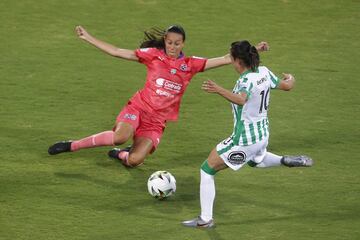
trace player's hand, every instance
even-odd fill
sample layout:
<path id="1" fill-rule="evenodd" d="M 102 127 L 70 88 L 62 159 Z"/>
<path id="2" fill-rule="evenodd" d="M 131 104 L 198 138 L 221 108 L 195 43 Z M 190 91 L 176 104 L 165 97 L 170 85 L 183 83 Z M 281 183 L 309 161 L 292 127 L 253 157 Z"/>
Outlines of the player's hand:
<path id="1" fill-rule="evenodd" d="M 90 36 L 90 34 L 81 26 L 76 26 L 75 30 L 77 35 L 78 35 L 78 37 L 84 40 L 87 40 Z"/>
<path id="2" fill-rule="evenodd" d="M 269 44 L 267 42 L 263 41 L 261 42 L 256 45 L 256 48 L 259 53 L 260 52 L 268 51 L 270 48 Z"/>
<path id="3" fill-rule="evenodd" d="M 232 60 L 231 59 L 230 53 L 227 53 L 229 54 L 224 55 L 224 59 L 230 64 Z"/>
<path id="4" fill-rule="evenodd" d="M 295 81 L 295 79 L 293 75 L 292 74 L 284 73 L 283 72 L 283 76 L 284 76 L 282 80 L 285 81 Z"/>
<path id="5" fill-rule="evenodd" d="M 202 90 L 203 90 L 209 93 L 218 93 L 221 89 L 221 87 L 215 83 L 215 82 L 211 80 L 206 80 L 208 81 L 204 81 L 202 85 Z"/>

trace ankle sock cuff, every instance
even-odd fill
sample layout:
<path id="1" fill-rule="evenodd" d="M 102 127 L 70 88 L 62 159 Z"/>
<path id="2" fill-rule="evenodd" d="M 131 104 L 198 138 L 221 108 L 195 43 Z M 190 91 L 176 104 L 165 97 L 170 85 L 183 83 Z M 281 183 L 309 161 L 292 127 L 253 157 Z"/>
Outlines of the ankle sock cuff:
<path id="1" fill-rule="evenodd" d="M 208 160 L 206 159 L 201 166 L 201 168 L 202 170 L 210 175 L 215 175 L 217 171 L 213 168 L 211 168 L 208 164 Z"/>

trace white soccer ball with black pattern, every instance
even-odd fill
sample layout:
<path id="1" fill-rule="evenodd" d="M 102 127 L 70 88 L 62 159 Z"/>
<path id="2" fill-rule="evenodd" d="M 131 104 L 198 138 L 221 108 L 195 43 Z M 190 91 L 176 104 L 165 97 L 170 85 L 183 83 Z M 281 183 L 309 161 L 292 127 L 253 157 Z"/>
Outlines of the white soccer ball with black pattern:
<path id="1" fill-rule="evenodd" d="M 147 184 L 149 193 L 154 197 L 160 199 L 162 199 L 171 196 L 176 190 L 176 181 L 174 176 L 170 173 L 166 171 L 157 171 L 152 174 L 149 178 Z"/>

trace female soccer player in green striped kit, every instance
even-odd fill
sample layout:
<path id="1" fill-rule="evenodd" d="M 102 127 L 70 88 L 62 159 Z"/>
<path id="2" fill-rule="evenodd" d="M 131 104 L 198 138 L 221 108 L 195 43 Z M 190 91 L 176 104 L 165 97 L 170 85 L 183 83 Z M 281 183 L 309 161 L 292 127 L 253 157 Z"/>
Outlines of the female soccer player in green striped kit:
<path id="1" fill-rule="evenodd" d="M 277 78 L 269 69 L 264 66 L 259 66 L 260 61 L 258 51 L 247 41 L 239 41 L 231 44 L 230 53 L 233 65 L 236 71 L 240 73 L 240 78 L 236 83 L 233 91 L 226 90 L 211 80 L 205 81 L 202 86 L 203 90 L 209 93 L 217 93 L 227 100 L 231 102 L 234 121 L 234 129 L 231 136 L 218 144 L 211 152 L 206 161 L 202 164 L 200 172 L 201 176 L 200 193 L 201 215 L 194 219 L 188 221 L 184 221 L 183 225 L 190 227 L 202 227 L 209 228 L 214 226 L 213 215 L 213 205 L 215 197 L 215 190 L 214 175 L 219 171 L 229 167 L 234 170 L 238 170 L 247 163 L 252 167 L 266 167 L 279 166 L 283 165 L 289 167 L 307 167 L 312 166 L 313 162 L 311 158 L 302 155 L 296 156 L 280 156 L 266 151 L 268 143 L 269 135 L 269 124 L 267 116 L 267 112 L 269 105 L 270 93 L 270 89 L 277 89 L 288 91 L 293 88 L 295 80 L 291 74 L 285 74 L 283 79 Z"/>

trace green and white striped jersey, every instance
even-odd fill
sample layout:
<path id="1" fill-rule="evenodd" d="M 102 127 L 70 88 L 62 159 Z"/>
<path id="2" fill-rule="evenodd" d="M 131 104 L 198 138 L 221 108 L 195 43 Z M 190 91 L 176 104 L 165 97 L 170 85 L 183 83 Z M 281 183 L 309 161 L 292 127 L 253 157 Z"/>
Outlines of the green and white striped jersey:
<path id="1" fill-rule="evenodd" d="M 233 90 L 233 93 L 237 93 L 246 92 L 247 96 L 247 102 L 242 106 L 232 103 L 232 110 L 234 118 L 234 130 L 231 138 L 236 145 L 248 146 L 249 145 L 254 144 L 260 141 L 265 137 L 269 135 L 269 122 L 267 116 L 267 112 L 269 107 L 270 93 L 270 89 L 276 88 L 279 83 L 280 79 L 275 76 L 266 66 L 260 66 L 255 72 L 247 71 L 241 74 Z"/>

